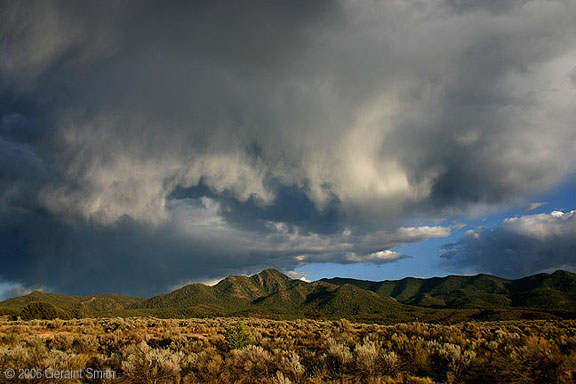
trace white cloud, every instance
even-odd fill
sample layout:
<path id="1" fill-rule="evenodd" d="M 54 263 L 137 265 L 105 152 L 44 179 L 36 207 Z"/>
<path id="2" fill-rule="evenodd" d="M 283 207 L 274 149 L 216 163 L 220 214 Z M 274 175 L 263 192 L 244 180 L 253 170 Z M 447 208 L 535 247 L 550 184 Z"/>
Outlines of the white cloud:
<path id="1" fill-rule="evenodd" d="M 180 229 L 183 236 L 202 242 L 218 244 L 222 252 L 231 251 L 236 252 L 267 255 L 278 262 L 282 258 L 286 263 L 333 262 L 339 263 L 360 262 L 373 262 L 378 263 L 392 261 L 405 256 L 391 250 L 391 248 L 409 244 L 413 244 L 433 238 L 449 237 L 451 231 L 450 227 L 434 226 L 407 227 L 369 232 L 355 232 L 349 229 L 340 232 L 325 234 L 305 231 L 297 225 L 281 222 L 267 221 L 267 231 L 244 229 L 230 225 L 222 218 L 220 205 L 211 198 L 180 200 L 181 207 L 174 207 L 174 226 Z"/>
<path id="2" fill-rule="evenodd" d="M 435 226 L 420 226 L 418 227 L 400 227 L 391 231 L 377 231 L 364 235 L 361 239 L 362 243 L 374 249 L 383 248 L 391 248 L 416 243 L 427 240 L 431 238 L 444 238 L 450 236 L 451 232 L 451 227 Z M 382 244 L 387 244 L 387 247 L 383 247 Z"/>
<path id="3" fill-rule="evenodd" d="M 526 209 L 526 211 L 532 211 L 548 204 L 547 202 L 532 202 L 534 203 L 530 203 Z"/>
<path id="4" fill-rule="evenodd" d="M 46 289 L 42 287 L 31 288 L 23 285 L 19 283 L 4 281 L 0 281 L 0 301 L 8 299 L 14 297 L 23 296 L 31 293 L 34 291 L 43 291 Z"/>
<path id="5" fill-rule="evenodd" d="M 170 286 L 167 290 L 171 292 L 184 287 L 191 284 L 195 284 L 197 283 L 206 285 L 211 286 L 213 286 L 217 284 L 225 278 L 226 277 L 221 277 L 223 278 L 207 278 L 203 279 L 201 278 L 193 280 L 190 280 L 176 284 Z"/>
<path id="6" fill-rule="evenodd" d="M 504 229 L 526 236 L 536 239 L 543 240 L 556 236 L 576 235 L 576 211 L 572 211 L 565 213 L 561 211 L 551 211 L 553 212 L 533 215 L 528 215 L 504 219 Z"/>
<path id="7" fill-rule="evenodd" d="M 301 280 L 307 282 L 311 282 L 306 278 L 307 274 L 308 273 L 304 272 L 292 271 L 288 271 L 286 274 L 292 278 Z"/>
<path id="8" fill-rule="evenodd" d="M 395 261 L 407 257 L 407 256 L 401 253 L 389 250 L 385 250 L 381 251 L 377 251 L 363 257 L 359 256 L 354 253 L 348 253 L 345 258 L 350 261 L 357 262 L 368 262 L 377 264 L 390 262 Z"/>

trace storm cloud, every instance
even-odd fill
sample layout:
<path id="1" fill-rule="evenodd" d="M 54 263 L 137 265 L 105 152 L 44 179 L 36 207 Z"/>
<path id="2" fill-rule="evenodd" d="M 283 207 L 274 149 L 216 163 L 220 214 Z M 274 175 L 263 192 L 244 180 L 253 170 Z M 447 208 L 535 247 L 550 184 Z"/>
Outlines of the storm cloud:
<path id="1" fill-rule="evenodd" d="M 245 229 L 229 224 L 221 214 L 221 206 L 217 201 L 204 197 L 170 202 L 168 209 L 170 220 L 156 226 L 138 222 L 128 217 L 107 225 L 71 218 L 65 220 L 47 212 L 11 211 L 10 220 L 0 224 L 0 251 L 6 261 L 2 269 L 3 275 L 10 278 L 9 282 L 26 282 L 25 287 L 90 295 L 96 290 L 148 296 L 191 281 L 218 279 L 229 274 L 250 273 L 272 266 L 285 270 L 290 270 L 309 262 L 335 262 L 339 263 L 370 262 L 380 264 L 402 259 L 408 256 L 388 249 L 433 238 L 442 238 L 450 235 L 450 228 L 439 226 L 405 227 L 368 233 L 349 229 L 329 234 L 322 234 L 303 230 L 298 226 L 281 222 L 265 221 L 262 229 Z"/>
<path id="2" fill-rule="evenodd" d="M 500 227 L 491 229 L 483 228 L 467 231 L 462 239 L 457 243 L 449 244 L 445 250 L 444 257 L 453 267 L 473 269 L 478 272 L 496 273 L 511 277 L 519 277 L 542 272 L 549 272 L 561 269 L 576 271 L 576 211 L 564 212 L 558 210 L 547 213 L 514 217 L 505 219 Z"/>
<path id="3" fill-rule="evenodd" d="M 450 234 L 449 226 L 412 226 L 405 223 L 410 218 L 440 219 L 454 215 L 476 214 L 495 206 L 521 203 L 532 194 L 553 187 L 574 170 L 576 90 L 573 82 L 576 57 L 576 5 L 569 1 L 486 1 L 480 6 L 470 1 L 320 1 L 276 2 L 195 1 L 168 4 L 157 1 L 79 3 L 59 1 L 2 2 L 0 6 L 0 230 L 4 280 L 66 292 L 106 290 L 149 294 L 186 280 L 218 278 L 232 272 L 253 272 L 270 265 L 288 270 L 307 262 L 392 262 L 407 257 L 392 248 Z"/>

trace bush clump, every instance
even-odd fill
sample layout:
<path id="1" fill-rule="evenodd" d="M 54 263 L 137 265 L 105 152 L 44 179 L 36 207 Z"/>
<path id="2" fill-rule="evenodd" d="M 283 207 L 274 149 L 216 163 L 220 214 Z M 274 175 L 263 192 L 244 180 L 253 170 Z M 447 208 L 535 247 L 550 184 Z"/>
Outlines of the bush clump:
<path id="1" fill-rule="evenodd" d="M 36 319 L 41 320 L 50 320 L 54 319 L 58 317 L 58 312 L 56 308 L 53 304 L 46 302 L 39 301 L 35 302 L 32 302 L 25 306 L 20 313 L 20 318 L 23 320 L 32 320 Z"/>
<path id="2" fill-rule="evenodd" d="M 256 341 L 254 335 L 248 331 L 247 327 L 243 324 L 240 324 L 227 328 L 225 333 L 225 337 L 228 348 L 232 350 L 235 349 L 241 349 L 249 345 L 255 344 Z"/>

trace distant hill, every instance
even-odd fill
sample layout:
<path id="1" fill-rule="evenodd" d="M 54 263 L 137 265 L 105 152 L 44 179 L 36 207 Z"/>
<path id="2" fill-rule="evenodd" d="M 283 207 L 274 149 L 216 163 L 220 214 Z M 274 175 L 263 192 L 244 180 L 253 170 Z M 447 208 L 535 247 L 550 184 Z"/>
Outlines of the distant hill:
<path id="1" fill-rule="evenodd" d="M 97 294 L 89 296 L 71 296 L 35 291 L 27 295 L 9 299 L 0 303 L 0 307 L 8 308 L 14 311 L 19 311 L 32 302 L 47 302 L 52 304 L 56 307 L 73 315 L 86 316 L 97 315 L 124 309 L 144 300 L 144 299 L 115 294 Z"/>
<path id="2" fill-rule="evenodd" d="M 557 271 L 551 274 L 540 274 L 515 280 L 510 280 L 484 274 L 473 276 L 451 276 L 440 278 L 421 279 L 417 278 L 407 278 L 395 281 L 385 281 L 377 282 L 342 278 L 322 279 L 326 283 L 342 286 L 348 284 L 374 292 L 383 297 L 392 297 L 401 303 L 419 307 L 460 309 L 481 308 L 501 308 L 514 307 L 565 310 L 576 310 L 576 274 L 564 271 Z"/>
<path id="3" fill-rule="evenodd" d="M 308 316 L 333 318 L 348 317 L 373 321 L 406 321 L 417 318 L 430 321 L 446 322 L 470 319 L 485 320 L 524 318 L 543 318 L 576 317 L 576 274 L 560 271 L 550 274 L 540 274 L 516 280 L 510 280 L 483 274 L 472 276 L 453 276 L 426 279 L 410 278 L 394 281 L 370 281 L 342 278 L 323 279 L 315 282 L 307 282 L 291 278 L 274 269 L 268 269 L 252 276 L 230 276 L 213 286 L 195 283 L 185 286 L 170 293 L 145 299 L 113 294 L 100 294 L 89 296 L 70 296 L 38 292 L 0 302 L 0 314 L 17 315 L 24 307 L 32 302 L 47 302 L 55 306 L 58 310 L 71 316 L 148 316 L 171 317 L 248 315 L 286 317 L 299 317 Z"/>

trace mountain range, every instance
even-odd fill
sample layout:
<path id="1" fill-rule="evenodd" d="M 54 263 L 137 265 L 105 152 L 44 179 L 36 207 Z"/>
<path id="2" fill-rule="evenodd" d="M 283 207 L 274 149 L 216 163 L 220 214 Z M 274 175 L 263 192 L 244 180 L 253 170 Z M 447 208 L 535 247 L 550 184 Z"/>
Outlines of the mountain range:
<path id="1" fill-rule="evenodd" d="M 188 285 L 169 293 L 145 299 L 113 294 L 98 294 L 90 296 L 70 296 L 36 291 L 24 296 L 12 298 L 0 303 L 0 313 L 16 315 L 32 302 L 46 302 L 54 306 L 63 317 L 98 316 L 147 316 L 170 317 L 219 316 L 310 317 L 336 318 L 343 317 L 377 320 L 408 320 L 415 318 L 433 321 L 467 319 L 534 318 L 576 318 L 576 274 L 564 271 L 557 271 L 551 274 L 539 274 L 515 280 L 511 280 L 484 274 L 473 276 L 452 276 L 433 278 L 405 278 L 400 280 L 380 282 L 345 278 L 333 278 L 310 282 L 294 279 L 274 269 L 268 269 L 251 276 L 229 276 L 213 286 L 196 283 Z"/>

